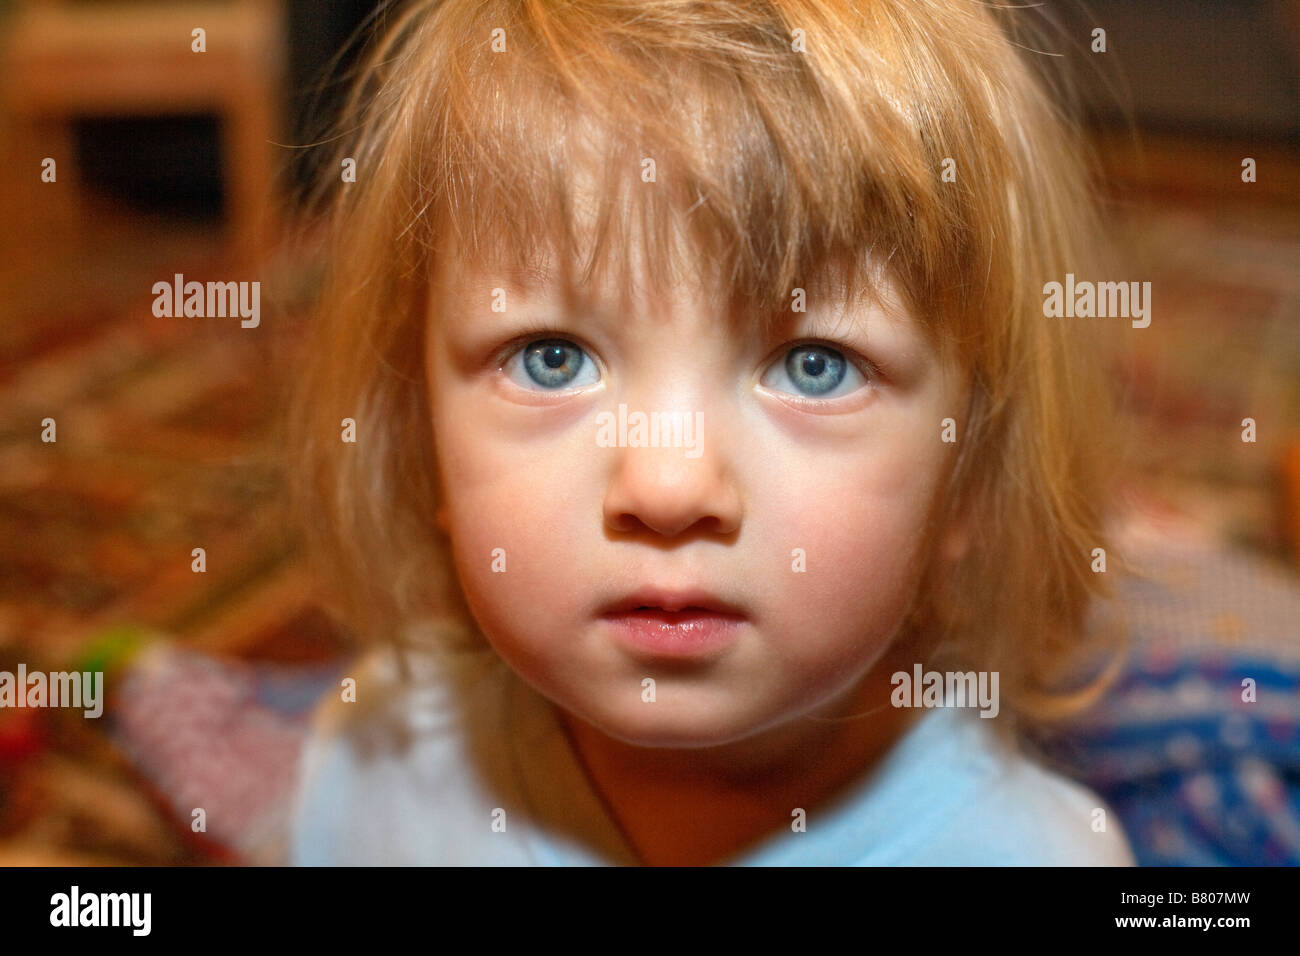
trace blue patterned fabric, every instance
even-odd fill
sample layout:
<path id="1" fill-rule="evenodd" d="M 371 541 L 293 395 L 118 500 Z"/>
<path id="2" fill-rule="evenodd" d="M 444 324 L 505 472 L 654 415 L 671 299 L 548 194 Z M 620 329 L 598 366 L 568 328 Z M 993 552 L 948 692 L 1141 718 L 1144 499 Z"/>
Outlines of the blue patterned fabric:
<path id="1" fill-rule="evenodd" d="M 1292 574 L 1249 555 L 1209 548 L 1135 543 L 1130 560 L 1141 576 L 1125 579 L 1119 590 L 1132 627 L 1134 651 L 1123 676 L 1096 707 L 1050 743 L 1049 751 L 1062 769 L 1101 794 L 1119 814 L 1140 865 L 1300 865 L 1300 605 L 1300 591 Z"/>

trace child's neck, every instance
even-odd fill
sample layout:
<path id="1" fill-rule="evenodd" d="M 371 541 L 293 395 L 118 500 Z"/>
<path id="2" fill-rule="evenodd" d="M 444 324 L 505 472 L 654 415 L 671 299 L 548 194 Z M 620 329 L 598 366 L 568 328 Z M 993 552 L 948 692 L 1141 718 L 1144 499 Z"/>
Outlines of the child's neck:
<path id="1" fill-rule="evenodd" d="M 681 749 L 635 747 L 609 737 L 585 722 L 561 711 L 562 722 L 591 782 L 637 855 L 648 865 L 704 865 L 725 862 L 757 840 L 790 827 L 794 808 L 802 808 L 811 816 L 818 805 L 872 768 L 920 713 L 916 709 L 891 707 L 889 676 L 899 670 L 910 670 L 916 654 L 911 648 L 896 648 L 887 653 L 856 686 L 816 713 L 732 744 L 709 748 Z"/>

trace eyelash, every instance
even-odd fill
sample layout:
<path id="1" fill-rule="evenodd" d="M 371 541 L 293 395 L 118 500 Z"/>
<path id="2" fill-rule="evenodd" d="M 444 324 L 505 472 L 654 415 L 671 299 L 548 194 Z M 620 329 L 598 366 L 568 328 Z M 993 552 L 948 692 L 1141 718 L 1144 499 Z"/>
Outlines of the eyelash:
<path id="1" fill-rule="evenodd" d="M 807 346 L 821 347 L 840 353 L 848 361 L 855 366 L 872 384 L 884 377 L 882 368 L 876 363 L 862 355 L 849 346 L 824 339 L 810 338 L 795 340 L 784 344 L 769 357 L 769 363 L 784 355 L 794 349 Z"/>
<path id="2" fill-rule="evenodd" d="M 532 342 L 543 339 L 559 339 L 570 342 L 580 348 L 595 362 L 593 351 L 579 338 L 567 332 L 558 325 L 539 322 L 529 326 L 494 351 L 491 364 L 499 370 L 520 349 Z M 876 384 L 885 377 L 881 366 L 844 344 L 821 338 L 793 339 L 769 355 L 763 366 L 764 370 L 790 350 L 806 346 L 815 346 L 830 349 L 841 354 L 863 374 L 870 386 Z M 813 402 L 834 400 L 821 400 L 802 396 L 803 401 Z"/>
<path id="3" fill-rule="evenodd" d="M 540 322 L 525 329 L 494 351 L 491 360 L 493 366 L 500 369 L 514 353 L 531 342 L 544 339 L 560 339 L 571 342 L 581 348 L 590 356 L 592 352 L 580 339 L 566 332 L 557 325 Z"/>

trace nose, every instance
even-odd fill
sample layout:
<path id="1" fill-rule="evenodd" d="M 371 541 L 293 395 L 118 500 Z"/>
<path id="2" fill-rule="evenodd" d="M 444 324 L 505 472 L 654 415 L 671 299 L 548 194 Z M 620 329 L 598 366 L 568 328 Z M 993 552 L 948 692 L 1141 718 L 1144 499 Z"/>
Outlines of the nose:
<path id="1" fill-rule="evenodd" d="M 606 527 L 625 534 L 648 530 L 665 538 L 675 538 L 689 531 L 722 535 L 734 534 L 740 527 L 742 512 L 740 492 L 717 436 L 708 436 L 706 431 L 697 457 L 691 457 L 681 447 L 619 447 L 612 450 L 617 457 L 603 505 Z"/>

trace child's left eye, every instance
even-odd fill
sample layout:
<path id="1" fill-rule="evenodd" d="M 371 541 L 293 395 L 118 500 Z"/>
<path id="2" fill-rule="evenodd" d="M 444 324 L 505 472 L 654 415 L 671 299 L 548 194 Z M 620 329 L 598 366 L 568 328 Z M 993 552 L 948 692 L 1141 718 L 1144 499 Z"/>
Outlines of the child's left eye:
<path id="1" fill-rule="evenodd" d="M 793 393 L 803 398 L 824 399 L 838 398 L 855 392 L 867 382 L 864 375 L 843 353 L 826 345 L 808 343 L 792 347 L 768 368 L 760 381 L 763 386 Z"/>
<path id="2" fill-rule="evenodd" d="M 552 391 L 589 385 L 599 381 L 599 369 L 581 347 L 566 339 L 540 339 L 530 342 L 507 358 L 503 366 L 514 383 L 526 388 Z"/>

